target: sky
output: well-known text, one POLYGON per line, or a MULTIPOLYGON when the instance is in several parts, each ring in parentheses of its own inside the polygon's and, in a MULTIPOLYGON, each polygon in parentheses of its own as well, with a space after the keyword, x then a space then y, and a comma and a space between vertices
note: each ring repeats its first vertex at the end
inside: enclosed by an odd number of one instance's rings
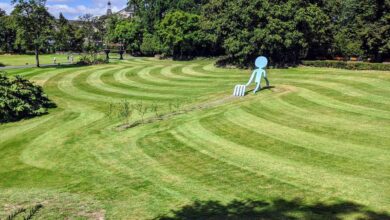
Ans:
MULTIPOLYGON (((51 14, 58 18, 60 12, 62 12, 67 19, 75 20, 80 16, 87 13, 92 14, 96 16, 105 14, 107 9, 107 0, 47 0, 46 6, 51 14)), ((127 0, 111 0, 112 8, 113 13, 122 9, 126 6, 127 0)), ((0 8, 4 10, 9 14, 12 11, 13 7, 10 0, 0 0, 0 8)))

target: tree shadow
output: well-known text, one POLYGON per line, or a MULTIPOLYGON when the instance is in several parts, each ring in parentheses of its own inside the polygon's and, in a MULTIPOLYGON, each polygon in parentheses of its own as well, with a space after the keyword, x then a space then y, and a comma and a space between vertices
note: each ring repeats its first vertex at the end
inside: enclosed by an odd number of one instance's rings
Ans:
POLYGON ((40 69, 63 69, 70 68, 81 67, 86 66, 88 65, 84 65, 75 63, 73 64, 61 64, 55 65, 45 66, 41 66, 40 69))
POLYGON ((200 201, 198 200, 177 210, 171 210, 169 214, 159 216, 154 219, 163 220, 226 220, 252 220, 256 219, 278 220, 282 219, 291 220, 299 219, 310 220, 326 220, 336 220, 345 218, 345 216, 353 216, 353 219, 390 220, 390 215, 384 212, 382 213, 371 211, 366 207, 352 202, 338 202, 330 204, 324 203, 307 204, 298 199, 289 200, 279 199, 270 201, 252 200, 234 200, 226 204, 224 204, 218 201, 200 201))

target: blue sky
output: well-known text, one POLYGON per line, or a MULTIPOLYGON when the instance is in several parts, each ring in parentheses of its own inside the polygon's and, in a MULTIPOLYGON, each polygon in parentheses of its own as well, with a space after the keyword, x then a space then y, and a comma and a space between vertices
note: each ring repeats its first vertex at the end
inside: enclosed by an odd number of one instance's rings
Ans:
MULTIPOLYGON (((107 7, 107 0, 47 0, 46 5, 50 13, 56 17, 58 17, 59 13, 62 12, 66 18, 71 19, 75 19, 79 16, 88 13, 95 15, 101 15, 106 13, 107 7)), ((112 5, 112 9, 114 12, 118 11, 122 9, 126 6, 127 0, 111 0, 112 5)), ((4 10, 9 14, 12 10, 11 0, 0 0, 0 8, 4 10)))

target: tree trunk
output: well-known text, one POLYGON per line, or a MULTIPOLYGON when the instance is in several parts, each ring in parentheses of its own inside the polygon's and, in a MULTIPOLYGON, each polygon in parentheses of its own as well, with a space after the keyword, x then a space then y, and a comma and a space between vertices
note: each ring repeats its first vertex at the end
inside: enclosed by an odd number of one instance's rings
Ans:
POLYGON ((40 67, 39 60, 39 51, 37 46, 35 46, 35 53, 36 63, 36 67, 40 67))

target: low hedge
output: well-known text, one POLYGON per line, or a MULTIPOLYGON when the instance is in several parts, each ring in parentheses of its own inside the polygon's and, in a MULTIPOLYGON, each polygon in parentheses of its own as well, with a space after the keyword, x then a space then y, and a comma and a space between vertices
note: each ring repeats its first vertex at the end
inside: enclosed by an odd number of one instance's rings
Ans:
POLYGON ((357 62, 334 61, 333 61, 302 61, 302 64, 306 66, 321 67, 336 68, 354 70, 375 70, 386 71, 390 71, 390 64, 377 63, 357 62))
POLYGON ((94 55, 82 55, 79 57, 79 61, 76 63, 79 65, 89 65, 104 64, 109 62, 104 58, 96 54, 94 55))

